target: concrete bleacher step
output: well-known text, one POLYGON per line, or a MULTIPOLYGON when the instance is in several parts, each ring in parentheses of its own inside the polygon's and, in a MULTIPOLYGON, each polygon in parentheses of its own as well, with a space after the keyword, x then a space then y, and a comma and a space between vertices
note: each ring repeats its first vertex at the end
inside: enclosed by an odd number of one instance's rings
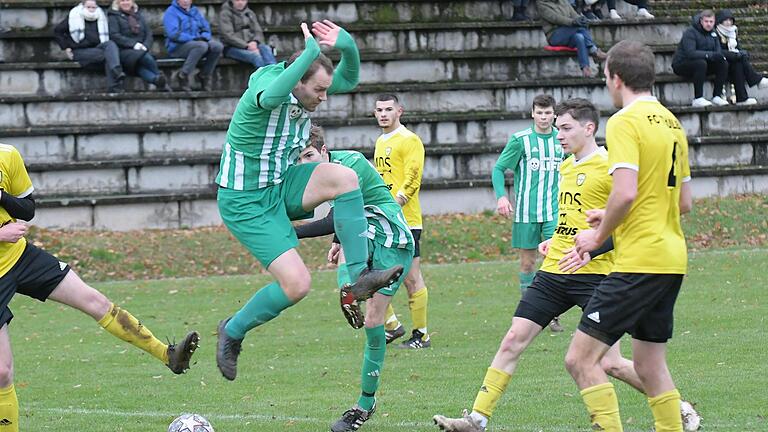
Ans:
MULTIPOLYGON (((405 54, 393 53, 383 53, 367 54, 362 58, 360 80, 362 84, 382 82, 418 82, 552 79, 567 77, 581 77, 581 71, 575 57, 571 53, 551 52, 539 49, 496 49, 492 50, 426 52, 405 54)), ((0 95, 43 93, 51 95, 94 92, 106 87, 104 74, 82 70, 75 62, 61 62, 29 63, 0 63, 0 95)), ((241 90, 245 88, 251 69, 244 65, 224 59, 215 71, 213 90, 241 90)), ((670 70, 674 46, 655 46, 657 74, 670 70)), ((160 64, 167 76, 181 64, 177 61, 160 64)), ((139 79, 131 79, 130 89, 147 88, 139 79)), ((593 65, 594 74, 599 74, 598 66, 593 65)))
MULTIPOLYGON (((209 188, 218 171, 220 153, 211 151, 193 156, 175 156, 145 154, 141 157, 70 161, 28 163, 28 170, 38 191, 37 196, 46 198, 65 197, 73 199, 85 196, 160 193, 172 193, 179 190, 193 190, 209 188)), ((452 144, 432 144, 426 146, 424 180, 436 185, 447 182, 490 177, 491 170, 505 143, 482 144, 461 142, 452 144)), ((700 171, 711 170, 720 166, 738 167, 744 170, 755 169, 761 172, 768 163, 768 135, 764 133, 733 136, 724 135, 701 140, 691 137, 690 156, 692 167, 700 171)), ((368 158, 373 155, 373 147, 359 148, 368 158)))
MULTIPOLYGON (((471 22, 442 23, 354 24, 347 26, 363 53, 410 53, 426 51, 461 51, 501 49, 541 48, 547 44, 539 22, 511 23, 507 21, 471 22)), ((607 48, 619 41, 631 37, 653 45, 663 45, 679 39, 686 23, 678 18, 658 20, 654 26, 648 26, 645 22, 636 20, 618 21, 606 21, 591 28, 596 43, 607 48)), ((51 29, 30 31, 12 31, 0 36, 0 61, 31 62, 43 62, 53 60, 66 60, 65 54, 51 38, 51 29)), ((279 56, 287 56, 304 47, 303 35, 294 26, 273 26, 265 33, 271 45, 276 48, 279 56)), ((157 58, 167 57, 162 29, 159 25, 154 31, 155 41, 151 50, 157 58)), ((214 37, 218 36, 214 25, 214 37)))
MULTIPOLYGON (((51 197, 38 200, 39 207, 32 222, 39 226, 53 228, 103 229, 112 230, 157 229, 193 227, 221 224, 215 198, 215 188, 211 185, 195 190, 179 190, 172 193, 147 193, 124 195, 97 195, 78 197, 51 197)), ((495 206, 495 198, 487 175, 457 180, 424 181, 421 196, 422 207, 427 214, 437 214, 456 210, 451 203, 460 200, 464 203, 464 211, 477 212, 495 206)), ((768 166, 754 167, 731 167, 721 166, 715 169, 693 169, 692 189, 696 197, 763 192, 768 181, 768 166)))
MULTIPOLYGON (((351 23, 379 23, 424 22, 491 21, 508 20, 512 15, 512 8, 508 1, 499 0, 491 1, 472 1, 468 0, 450 1, 433 0, 429 1, 416 0, 395 2, 376 0, 349 0, 337 1, 282 0, 260 1, 250 4, 263 27, 286 25, 295 25, 303 21, 314 21, 324 19, 329 19, 340 24, 351 23)), ((42 29, 52 27, 64 18, 73 5, 71 1, 6 0, 0 6, 3 10, 0 25, 13 29, 42 29)), ((147 0, 140 3, 151 24, 160 24, 163 12, 169 5, 168 1, 147 0)), ((198 0, 193 3, 211 22, 215 22, 222 2, 218 0, 198 0)), ((100 2, 101 6, 108 7, 107 2, 100 2)))
MULTIPOLYGON (((0 127, 6 128, 5 135, 29 128, 46 128, 50 130, 71 125, 73 118, 86 118, 94 124, 123 126, 162 122, 181 123, 193 123, 228 122, 241 95, 241 91, 221 91, 217 92, 129 93, 124 95, 86 94, 65 96, 31 95, 0 96, 0 103, 5 107, 0 113, 0 127)), ((574 97, 589 98, 598 108, 609 112, 614 109, 612 99, 601 79, 560 79, 542 82, 537 80, 519 81, 476 81, 428 83, 386 83, 361 85, 354 93, 335 95, 312 116, 317 120, 358 118, 370 115, 377 94, 384 92, 408 93, 402 101, 409 112, 449 111, 454 112, 527 112, 530 101, 536 94, 545 93, 551 94, 558 100, 574 97)), ((675 76, 665 75, 659 77, 654 93, 667 106, 684 106, 689 104, 693 97, 692 87, 675 76)), ((763 101, 768 100, 768 90, 752 90, 751 94, 763 101)))

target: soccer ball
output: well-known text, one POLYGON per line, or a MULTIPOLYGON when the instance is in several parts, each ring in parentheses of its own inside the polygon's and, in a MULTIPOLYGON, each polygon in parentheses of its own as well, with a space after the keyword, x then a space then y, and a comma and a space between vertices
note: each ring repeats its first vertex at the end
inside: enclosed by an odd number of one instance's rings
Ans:
POLYGON ((197 414, 183 414, 178 417, 169 425, 168 432, 214 432, 214 429, 210 423, 203 417, 197 414))

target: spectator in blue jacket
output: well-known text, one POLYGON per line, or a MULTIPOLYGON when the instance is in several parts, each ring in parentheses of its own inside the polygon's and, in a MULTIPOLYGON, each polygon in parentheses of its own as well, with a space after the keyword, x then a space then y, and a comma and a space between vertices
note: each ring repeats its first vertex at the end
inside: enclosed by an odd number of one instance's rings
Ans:
POLYGON ((692 25, 683 34, 673 58, 672 66, 674 73, 692 81, 694 86, 694 99, 692 104, 695 108, 715 105, 721 106, 729 104, 722 96, 725 84, 729 75, 729 65, 722 51, 719 39, 715 29, 715 13, 711 10, 704 10, 693 18, 692 25), (706 77, 714 73, 713 97, 711 101, 703 97, 703 87, 706 77))
POLYGON ((206 91, 211 89, 211 80, 212 74, 222 53, 223 45, 219 42, 212 39, 210 26, 208 22, 196 7, 192 5, 192 0, 172 0, 171 4, 166 10, 163 16, 163 23, 166 40, 166 47, 170 56, 185 59, 181 69, 173 74, 172 81, 178 82, 178 86, 181 90, 190 91, 192 75, 195 68, 201 60, 203 61, 198 77, 202 90, 206 91))

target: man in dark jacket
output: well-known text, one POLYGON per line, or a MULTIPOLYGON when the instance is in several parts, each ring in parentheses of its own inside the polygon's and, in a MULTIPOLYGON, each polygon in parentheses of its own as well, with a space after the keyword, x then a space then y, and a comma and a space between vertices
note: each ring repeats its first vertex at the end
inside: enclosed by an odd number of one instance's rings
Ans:
POLYGON ((170 56, 186 59, 181 68, 172 78, 177 81, 181 90, 190 91, 191 87, 190 79, 195 68, 201 60, 205 60, 200 68, 199 79, 202 90, 206 91, 211 89, 211 77, 214 70, 222 53, 223 45, 219 42, 212 39, 210 26, 208 22, 196 7, 192 5, 192 0, 172 0, 171 4, 166 10, 163 16, 163 23, 166 39, 165 44, 170 56))
POLYGON ((542 26, 549 44, 555 46, 566 46, 577 49, 577 55, 582 74, 586 77, 593 76, 588 57, 593 56, 596 61, 604 60, 607 56, 603 51, 596 46, 588 29, 589 20, 574 10, 568 0, 537 0, 537 10, 540 17, 544 22, 542 26))
POLYGON ((120 61, 125 72, 130 75, 141 77, 145 82, 155 85, 158 91, 170 91, 166 78, 159 69, 154 57, 149 51, 152 47, 153 39, 152 30, 148 25, 143 15, 133 0, 114 0, 112 6, 108 12, 110 40, 114 41, 120 50, 120 61))
POLYGON ((276 63, 271 47, 266 42, 263 31, 257 20, 256 15, 248 6, 248 0, 225 0, 219 14, 219 28, 220 36, 224 44, 224 56, 235 60, 250 64, 257 68, 276 63))
POLYGON ((118 93, 123 92, 123 81, 125 77, 120 62, 118 46, 109 39, 107 19, 103 11, 99 8, 94 0, 87 0, 71 9, 67 17, 54 28, 54 38, 60 48, 66 52, 69 59, 78 62, 83 68, 91 70, 104 70, 106 76, 109 93, 118 93))
POLYGON ((728 105, 727 101, 722 97, 725 83, 728 79, 728 62, 723 54, 717 34, 714 30, 715 24, 715 13, 711 10, 704 10, 693 18, 692 25, 683 34, 673 58, 672 66, 674 73, 692 81, 694 86, 694 98, 691 106, 700 107, 715 105, 719 106, 728 105), (703 86, 707 75, 715 74, 713 90, 713 97, 711 102, 703 97, 703 86))

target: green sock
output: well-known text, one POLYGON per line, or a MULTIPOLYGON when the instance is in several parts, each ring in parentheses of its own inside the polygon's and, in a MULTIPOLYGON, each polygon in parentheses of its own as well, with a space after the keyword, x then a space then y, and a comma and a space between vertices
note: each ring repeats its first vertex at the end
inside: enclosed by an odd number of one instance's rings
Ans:
POLYGON ((373 406, 375 402, 375 393, 378 388, 386 350, 385 335, 385 330, 383 324, 373 328, 365 328, 367 340, 362 367, 361 394, 357 404, 362 408, 369 411, 373 406))
POLYGON ((525 291, 531 284, 534 279, 536 273, 534 272, 520 272, 519 275, 520 283, 520 287, 521 293, 524 293, 525 291))
POLYGON ((281 311, 293 305, 293 304, 276 281, 258 290, 249 301, 230 319, 225 328, 228 335, 233 338, 239 339, 243 339, 248 331, 273 319, 279 315, 281 311))
POLYGON ((349 271, 346 264, 340 264, 337 268, 337 285, 340 289, 345 285, 351 283, 349 275, 349 271))
POLYGON ((364 214, 362 193, 359 188, 339 195, 334 199, 334 224, 335 232, 341 243, 349 272, 349 276, 352 281, 357 281, 360 274, 367 266, 368 256, 368 239, 364 234, 368 229, 368 224, 364 214))

